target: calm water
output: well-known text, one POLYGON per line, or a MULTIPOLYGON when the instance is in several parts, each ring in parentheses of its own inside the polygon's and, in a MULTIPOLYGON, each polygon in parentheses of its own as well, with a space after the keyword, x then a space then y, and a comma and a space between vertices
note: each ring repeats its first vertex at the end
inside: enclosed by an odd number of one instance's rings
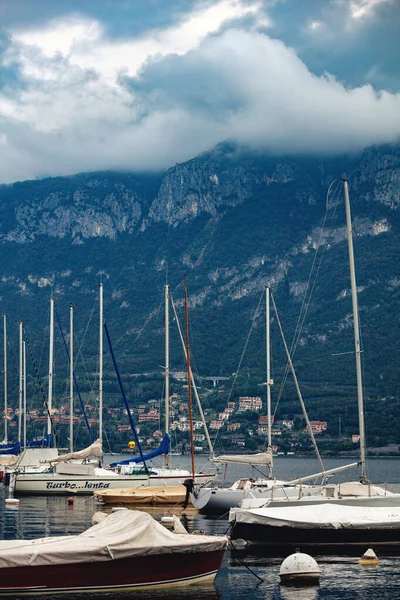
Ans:
MULTIPOLYGON (((381 556, 380 566, 373 568, 360 567, 358 557, 328 556, 316 557, 322 569, 320 586, 315 588, 287 588, 279 585, 279 568, 283 558, 273 558, 245 551, 238 553, 228 550, 214 586, 194 587, 158 592, 150 592, 119 595, 118 599, 132 597, 136 600, 186 600, 190 592, 190 600, 226 600, 243 599, 251 595, 252 600, 279 599, 297 600, 340 599, 363 599, 367 597, 392 599, 400 597, 400 556, 381 556), (255 572, 263 581, 259 582, 248 568, 255 572)), ((90 526, 93 513, 99 510, 108 513, 110 509, 97 504, 92 498, 76 497, 73 505, 69 506, 65 497, 31 497, 21 498, 19 509, 5 508, 4 501, 7 492, 3 489, 0 493, 0 525, 1 539, 32 538, 53 535, 80 533, 90 526)), ((180 506, 173 509, 147 509, 156 518, 171 513, 178 514, 189 531, 200 530, 210 533, 227 533, 229 521, 204 517, 189 509, 182 514, 180 506)), ((400 459, 375 459, 368 462, 368 475, 374 483, 387 483, 390 490, 400 491, 400 459)), ((286 457, 277 459, 276 474, 281 479, 292 479, 299 475, 313 474, 319 470, 315 459, 292 458, 286 457)), ((228 483, 247 473, 246 468, 234 466, 227 471, 226 478, 228 483)), ((332 481, 341 481, 357 478, 357 470, 336 474, 332 481)), ((331 459, 324 461, 326 469, 350 462, 352 460, 331 459)), ((174 466, 188 466, 185 458, 173 457, 174 466)))

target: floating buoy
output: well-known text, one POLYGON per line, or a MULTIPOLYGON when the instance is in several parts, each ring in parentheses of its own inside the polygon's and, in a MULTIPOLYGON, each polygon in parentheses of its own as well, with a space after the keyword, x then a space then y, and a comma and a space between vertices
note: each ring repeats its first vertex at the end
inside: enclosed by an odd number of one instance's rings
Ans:
POLYGON ((363 566, 377 566, 380 562, 373 549, 369 548, 363 555, 359 560, 359 564, 363 566))
POLYGON ((74 501, 74 498, 72 497, 68 497, 67 500, 68 505, 73 505, 74 501))
POLYGON ((18 508, 20 503, 19 499, 13 498, 7 498, 6 497, 5 502, 6 507, 13 508, 18 508))
POLYGON ((247 547, 247 541, 243 539, 239 538, 238 539, 232 540, 231 541, 232 546, 237 550, 242 550, 247 547))
POLYGON ((314 558, 307 554, 302 553, 296 548, 296 552, 285 559, 281 565, 280 570, 280 576, 281 584, 288 585, 314 585, 319 583, 320 573, 321 573, 320 568, 314 558))
POLYGON ((129 441, 128 443, 128 447, 131 449, 134 449, 136 445, 137 444, 133 441, 129 441))
POLYGON ((173 530, 175 525, 175 521, 173 516, 165 516, 161 518, 161 521, 160 521, 163 526, 170 530, 173 530))

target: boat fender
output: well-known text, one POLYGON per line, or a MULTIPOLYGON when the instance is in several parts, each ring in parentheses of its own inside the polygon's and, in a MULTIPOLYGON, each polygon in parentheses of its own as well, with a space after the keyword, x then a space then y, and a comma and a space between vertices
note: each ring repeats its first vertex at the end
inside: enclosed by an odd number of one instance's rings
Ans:
POLYGON ((379 560, 373 549, 369 548, 362 556, 359 560, 359 564, 363 566, 375 566, 379 565, 379 560))
POLYGON ((283 585, 315 585, 319 583, 319 581, 321 570, 314 558, 307 554, 301 553, 299 549, 296 549, 296 552, 285 559, 281 565, 279 575, 280 573, 280 583, 283 585))

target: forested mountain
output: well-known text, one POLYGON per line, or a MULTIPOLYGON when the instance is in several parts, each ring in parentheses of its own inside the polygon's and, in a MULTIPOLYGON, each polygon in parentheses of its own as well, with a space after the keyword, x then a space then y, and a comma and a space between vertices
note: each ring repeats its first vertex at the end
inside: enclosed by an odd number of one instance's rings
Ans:
MULTIPOLYGON (((86 372, 96 372, 98 327, 97 293, 100 276, 104 282, 105 314, 123 374, 161 372, 164 339, 163 287, 167 279, 182 318, 183 278, 187 273, 190 308, 191 347, 196 370, 203 376, 230 375, 237 370, 252 323, 253 327, 240 370, 262 383, 265 369, 265 326, 262 295, 265 285, 270 284, 288 342, 292 340, 308 283, 312 291, 294 359, 298 377, 309 392, 311 408, 326 395, 326 390, 352 390, 355 383, 350 287, 344 208, 340 183, 332 185, 328 212, 325 203, 330 182, 347 172, 352 210, 366 389, 372 399, 390 397, 390 415, 398 403, 393 399, 399 394, 400 308, 400 147, 368 148, 362 155, 325 158, 264 156, 224 143, 208 153, 158 174, 98 172, 0 186, 1 293, 2 309, 8 316, 10 343, 17 347, 17 321, 22 320, 36 361, 45 376, 47 351, 48 301, 53 294, 62 326, 67 329, 69 303, 74 303, 77 336, 81 340, 86 372)), ((279 381, 286 363, 276 321, 272 325, 274 378, 279 381)), ((172 332, 171 367, 181 371, 184 364, 177 334, 172 332)), ((316 416, 324 418, 322 407, 316 416)))

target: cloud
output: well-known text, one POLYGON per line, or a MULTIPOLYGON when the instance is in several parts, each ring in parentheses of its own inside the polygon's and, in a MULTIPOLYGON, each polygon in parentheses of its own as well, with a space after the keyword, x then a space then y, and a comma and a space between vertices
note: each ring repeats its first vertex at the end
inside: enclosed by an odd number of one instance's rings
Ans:
POLYGON ((357 151, 371 144, 397 141, 400 134, 400 96, 383 91, 377 92, 369 85, 348 89, 330 75, 314 76, 293 50, 280 41, 253 29, 245 31, 236 28, 243 18, 252 18, 255 26, 267 23, 260 4, 234 0, 223 0, 199 6, 175 26, 144 33, 129 40, 110 40, 100 22, 76 15, 49 23, 40 30, 12 31, 10 42, 3 56, 3 65, 15 70, 15 76, 0 94, 0 141, 3 159, 0 165, 0 181, 5 181, 102 169, 163 169, 192 157, 226 139, 276 153, 325 153, 357 151))

